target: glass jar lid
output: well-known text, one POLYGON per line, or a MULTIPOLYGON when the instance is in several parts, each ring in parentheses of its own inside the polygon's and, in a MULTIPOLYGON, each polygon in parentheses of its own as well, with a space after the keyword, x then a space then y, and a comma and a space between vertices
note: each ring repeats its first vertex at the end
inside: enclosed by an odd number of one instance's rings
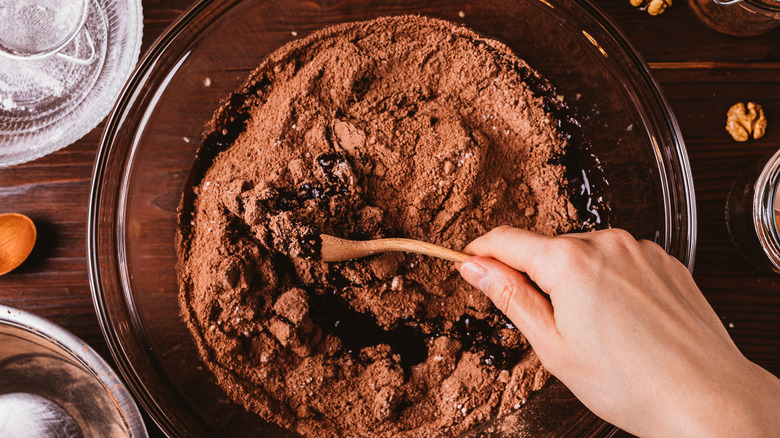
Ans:
POLYGON ((776 270, 780 273, 780 231, 777 214, 780 209, 780 199, 777 199, 780 191, 780 151, 779 149, 767 163, 761 173, 755 185, 753 201, 753 220, 758 240, 766 255, 776 270))
MULTIPOLYGON (((756 7, 772 12, 780 14, 780 0, 744 0, 749 4, 756 7)), ((780 19, 780 17, 776 18, 780 19)))

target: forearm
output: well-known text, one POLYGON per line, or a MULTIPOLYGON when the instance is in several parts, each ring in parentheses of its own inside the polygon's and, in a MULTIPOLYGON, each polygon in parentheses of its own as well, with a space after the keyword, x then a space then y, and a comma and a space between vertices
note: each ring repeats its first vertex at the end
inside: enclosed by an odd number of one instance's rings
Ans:
MULTIPOLYGON (((677 373, 677 378, 659 386, 667 389, 655 392, 636 387, 635 407, 618 412, 605 412, 604 418, 633 434, 642 437, 736 437, 776 437, 780 427, 780 380, 767 371, 747 360, 740 354, 738 360, 715 361, 677 373)), ((593 406, 597 412, 600 406, 593 406)))

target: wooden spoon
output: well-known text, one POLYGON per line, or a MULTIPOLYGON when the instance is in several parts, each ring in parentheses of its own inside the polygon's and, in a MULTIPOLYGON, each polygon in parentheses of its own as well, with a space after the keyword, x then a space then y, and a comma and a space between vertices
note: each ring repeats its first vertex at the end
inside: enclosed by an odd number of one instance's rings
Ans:
POLYGON ((433 244, 412 239, 398 238, 392 238, 363 241, 346 240, 325 234, 321 234, 321 249, 320 254, 322 260, 328 262, 343 261, 391 251, 412 252, 440 258, 459 263, 472 256, 433 244))
POLYGON ((0 275, 3 275, 17 268, 30 254, 34 246, 37 236, 37 230, 32 220, 25 215, 13 213, 0 214, 0 275))

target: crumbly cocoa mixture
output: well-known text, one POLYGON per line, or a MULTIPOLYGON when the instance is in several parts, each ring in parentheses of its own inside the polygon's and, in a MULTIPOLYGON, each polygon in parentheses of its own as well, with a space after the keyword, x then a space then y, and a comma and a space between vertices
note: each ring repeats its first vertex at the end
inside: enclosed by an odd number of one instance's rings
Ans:
POLYGON ((567 142, 555 114, 561 107, 548 83, 502 44, 445 21, 410 15, 334 26, 287 45, 270 55, 215 115, 199 156, 203 165, 192 194, 181 205, 180 268, 180 307, 204 360, 230 397, 270 421, 310 437, 351 436, 453 437, 486 420, 520 409, 528 396, 543 385, 548 376, 522 335, 485 297, 462 280, 450 262, 407 254, 389 254, 331 265, 315 259, 319 232, 358 240, 401 235, 458 249, 495 226, 508 224, 550 235, 580 228, 577 209, 571 204, 564 160, 567 142))

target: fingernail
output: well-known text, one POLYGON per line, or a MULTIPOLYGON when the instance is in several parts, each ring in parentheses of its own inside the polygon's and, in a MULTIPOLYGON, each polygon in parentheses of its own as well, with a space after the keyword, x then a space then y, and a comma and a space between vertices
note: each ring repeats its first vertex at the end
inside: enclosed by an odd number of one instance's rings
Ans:
POLYGON ((475 261, 469 261, 462 264, 460 268, 460 272, 463 278, 472 285, 476 287, 485 294, 487 292, 489 283, 489 271, 475 261))

